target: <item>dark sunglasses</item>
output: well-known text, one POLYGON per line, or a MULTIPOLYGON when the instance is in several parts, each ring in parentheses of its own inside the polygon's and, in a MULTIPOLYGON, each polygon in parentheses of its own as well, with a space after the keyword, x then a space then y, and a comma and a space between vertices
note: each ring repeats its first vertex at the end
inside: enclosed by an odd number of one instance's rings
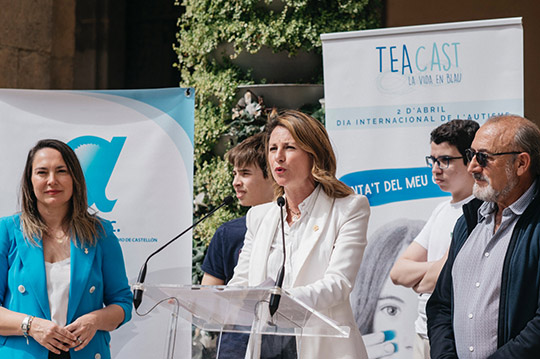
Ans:
POLYGON ((487 166, 487 162, 489 157, 505 155, 510 154, 519 154, 523 152, 521 151, 501 152, 497 153, 477 152, 474 150, 469 148, 465 150, 465 153, 467 158, 469 162, 476 156, 476 160, 481 167, 485 167, 487 166))

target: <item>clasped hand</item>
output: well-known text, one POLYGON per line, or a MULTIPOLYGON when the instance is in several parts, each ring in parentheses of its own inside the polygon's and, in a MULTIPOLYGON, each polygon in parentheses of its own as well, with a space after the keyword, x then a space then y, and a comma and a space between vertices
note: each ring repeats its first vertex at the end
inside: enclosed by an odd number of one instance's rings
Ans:
POLYGON ((93 338, 97 330, 97 322, 95 316, 90 313, 80 317, 72 323, 64 327, 60 327, 52 321, 40 318, 34 318, 29 333, 39 344, 56 354, 60 354, 60 351, 67 351, 72 348, 76 351, 83 349, 93 338))

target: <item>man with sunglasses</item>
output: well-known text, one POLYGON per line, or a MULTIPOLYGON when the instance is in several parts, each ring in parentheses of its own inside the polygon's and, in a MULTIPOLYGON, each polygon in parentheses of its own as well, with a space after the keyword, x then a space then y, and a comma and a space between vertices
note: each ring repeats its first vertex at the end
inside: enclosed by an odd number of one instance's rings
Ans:
POLYGON ((453 228, 458 218, 463 214, 461 207, 472 199, 472 189, 474 181, 467 171, 467 160, 464 152, 470 147, 479 126, 477 122, 469 120, 453 120, 434 129, 431 133, 431 151, 430 156, 426 156, 426 163, 432 170, 433 179, 442 190, 451 194, 451 198, 439 204, 432 213, 426 224, 422 230, 395 263, 390 273, 391 278, 394 284, 411 288, 419 294, 418 315, 415 325, 414 359, 424 359, 429 358, 429 342, 427 334, 425 307, 427 301, 434 288, 440 271, 445 262, 448 249, 451 240, 453 228))
POLYGON ((427 306, 428 328, 432 358, 539 358, 540 347, 540 202, 538 177, 540 173, 540 131, 536 125, 523 117, 508 115, 491 118, 479 129, 467 154, 470 161, 468 169, 475 181, 472 194, 479 199, 464 206, 464 216, 457 221, 447 260, 427 306))

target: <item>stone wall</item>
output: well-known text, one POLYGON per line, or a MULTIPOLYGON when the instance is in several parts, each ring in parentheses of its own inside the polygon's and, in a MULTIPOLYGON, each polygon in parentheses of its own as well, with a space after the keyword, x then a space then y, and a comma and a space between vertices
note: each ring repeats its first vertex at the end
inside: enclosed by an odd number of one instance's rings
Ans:
POLYGON ((176 39, 176 22, 183 9, 175 5, 173 0, 0 0, 0 88, 53 89, 105 89, 167 87, 178 86, 180 73, 172 66, 176 59, 172 46, 176 39))
POLYGON ((0 74, 0 88, 56 89, 67 89, 73 87, 73 59, 75 51, 75 0, 0 0, 0 74))

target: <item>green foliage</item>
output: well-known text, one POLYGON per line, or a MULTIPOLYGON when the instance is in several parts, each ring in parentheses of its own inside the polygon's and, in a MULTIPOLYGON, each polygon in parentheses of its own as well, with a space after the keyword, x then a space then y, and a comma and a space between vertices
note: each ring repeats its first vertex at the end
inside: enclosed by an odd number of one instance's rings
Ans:
MULTIPOLYGON (((239 84, 254 84, 249 70, 243 70, 233 65, 233 60, 242 52, 254 54, 264 46, 275 52, 287 51, 291 56, 301 51, 321 53, 320 35, 324 33, 364 29, 379 27, 382 5, 380 0, 189 0, 185 0, 180 4, 186 8, 178 22, 179 30, 175 47, 179 60, 175 65, 180 71, 182 79, 181 86, 196 88, 195 129, 195 169, 194 178, 195 218, 199 218, 217 205, 224 197, 233 193, 231 169, 222 155, 236 143, 260 131, 264 123, 264 111, 256 115, 246 113, 233 117, 232 110, 236 104, 236 90, 239 84)), ((202 274, 200 268, 205 250, 213 233, 221 223, 244 214, 245 210, 237 204, 219 210, 213 217, 204 222, 194 231, 193 244, 193 282, 198 282, 202 274)), ((320 108, 309 110, 319 119, 324 119, 324 113, 320 108)), ((321 81, 321 73, 312 81, 321 81)))
POLYGON ((264 44, 276 51, 287 51, 294 55, 299 49, 320 51, 321 43, 320 34, 324 33, 364 29, 377 27, 380 22, 381 1, 364 0, 286 0, 280 1, 262 0, 185 0, 182 4, 187 9, 180 21, 180 43, 178 47, 179 60, 189 67, 195 67, 208 54, 216 49, 222 42, 234 44, 235 55, 245 51, 255 54, 264 44))

